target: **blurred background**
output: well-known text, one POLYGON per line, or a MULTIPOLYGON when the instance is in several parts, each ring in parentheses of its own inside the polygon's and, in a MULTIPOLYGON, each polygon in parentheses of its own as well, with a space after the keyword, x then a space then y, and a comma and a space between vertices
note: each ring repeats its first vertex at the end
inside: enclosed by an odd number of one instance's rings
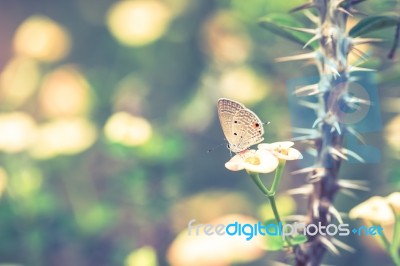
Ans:
MULTIPOLYGON (((260 17, 271 13, 284 14, 304 1, 244 0, 121 0, 42 0, 38 1, 0 0, 0 265, 76 265, 181 266, 272 265, 275 260, 285 262, 285 253, 265 252, 257 246, 226 238, 188 237, 184 230, 191 219, 196 219, 196 223, 262 220, 271 216, 266 201, 244 172, 228 172, 224 165, 231 155, 223 146, 207 154, 208 149, 225 142, 216 114, 216 102, 219 97, 227 97, 241 102, 256 112, 262 120, 272 122, 266 128, 266 143, 291 139, 291 124, 286 85, 287 80, 317 75, 315 67, 302 63, 275 63, 275 58, 304 52, 300 46, 262 29, 257 23, 260 17)), ((394 27, 371 35, 387 40, 378 45, 358 47, 370 60, 362 66, 378 69, 378 86, 383 125, 381 130, 365 134, 367 144, 376 147, 381 153, 380 162, 366 164, 344 163, 340 174, 345 178, 369 181, 371 192, 359 192, 357 199, 339 193, 336 201, 338 210, 344 212, 371 195, 385 195, 400 188, 400 123, 399 56, 393 60, 387 59, 394 33, 394 27)), ((326 256, 326 264, 345 265, 390 265, 389 259, 373 238, 347 238, 342 240, 356 249, 355 253, 343 252, 340 257, 326 256)), ((293 199, 283 192, 304 184, 304 177, 288 174, 303 165, 289 162, 277 204, 283 214, 305 213, 306 202, 302 197, 293 199)), ((363 12, 375 14, 398 8, 395 1, 369 1, 359 6, 363 12)), ((291 16, 309 27, 312 23, 300 13, 291 16)), ((348 21, 352 26, 362 17, 354 16, 348 21)), ((355 63, 360 56, 351 55, 355 63)))

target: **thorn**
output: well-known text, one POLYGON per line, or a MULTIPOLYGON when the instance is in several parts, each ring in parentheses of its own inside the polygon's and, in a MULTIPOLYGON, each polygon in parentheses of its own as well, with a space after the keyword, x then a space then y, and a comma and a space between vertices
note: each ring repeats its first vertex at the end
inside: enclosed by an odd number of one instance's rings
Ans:
POLYGON ((334 129, 339 133, 337 134, 341 135, 341 131, 340 126, 338 122, 339 121, 334 121, 332 127, 333 125, 332 129, 334 129))
POLYGON ((313 190, 313 186, 308 184, 307 185, 301 186, 301 187, 288 190, 287 193, 290 195, 307 195, 311 194, 313 190))
POLYGON ((318 237, 318 238, 323 246, 329 251, 333 254, 336 255, 340 255, 340 253, 339 251, 331 241, 325 237, 321 236, 318 237))
POLYGON ((318 154, 317 149, 313 148, 310 148, 306 149, 306 153, 307 151, 311 156, 316 157, 317 157, 318 154))
POLYGON ((383 40, 384 39, 376 38, 356 38, 352 39, 352 44, 355 45, 365 44, 378 42, 382 42, 383 40))
POLYGON ((336 68, 336 67, 328 65, 329 69, 332 71, 335 76, 336 77, 340 77, 341 76, 337 69, 336 68))
POLYGON ((283 26, 283 28, 285 28, 291 30, 307 33, 316 35, 317 33, 317 29, 302 28, 296 27, 287 26, 283 26))
POLYGON ((356 15, 366 16, 370 15, 366 13, 356 9, 352 8, 350 8, 350 12, 351 12, 356 15))
POLYGON ((344 188, 340 190, 339 191, 348 196, 353 198, 357 198, 357 195, 352 191, 348 189, 344 189, 344 188))
POLYGON ((365 161, 361 156, 354 152, 348 149, 344 148, 342 148, 342 152, 345 154, 350 156, 362 163, 365 163, 365 161))
POLYGON ((349 70, 349 72, 365 71, 366 72, 374 72, 377 70, 373 69, 364 68, 353 66, 351 66, 349 70))
POLYGON ((305 10, 303 13, 309 20, 315 24, 319 24, 319 18, 316 16, 311 12, 309 11, 311 10, 305 10))
POLYGON ((282 57, 275 59, 276 62, 287 62, 291 61, 304 60, 315 59, 315 53, 313 52, 309 53, 303 54, 298 55, 282 57))
POLYGON ((348 127, 346 128, 348 132, 357 138, 362 144, 366 144, 365 141, 360 133, 358 133, 355 129, 351 127, 348 127))
POLYGON ((341 7, 338 7, 337 10, 350 16, 353 17, 353 14, 352 14, 347 10, 341 7))
POLYGON ((324 120, 323 119, 319 117, 320 118, 317 118, 314 122, 312 126, 312 128, 314 128, 320 123, 324 120))
POLYGON ((312 167, 309 167, 301 169, 291 172, 291 175, 295 175, 299 174, 310 173, 318 168, 312 167))
POLYGON ((313 140, 319 138, 319 136, 317 135, 304 135, 306 136, 302 136, 291 138, 291 141, 295 141, 293 142, 300 141, 306 141, 313 140))
POLYGON ((363 104, 369 106, 373 105, 372 104, 371 101, 367 100, 352 96, 347 95, 343 97, 343 98, 350 107, 355 108, 358 106, 353 104, 363 104))
POLYGON ((302 134, 313 134, 318 133, 318 131, 314 129, 305 128, 293 127, 292 130, 293 133, 302 134))
POLYGON ((329 151, 332 155, 336 155, 336 156, 341 158, 345 160, 348 160, 348 157, 346 156, 341 152, 335 148, 334 147, 330 147, 329 150, 329 151))
POLYGON ((331 242, 338 247, 342 248, 342 249, 347 251, 351 253, 354 253, 355 251, 355 249, 341 241, 335 238, 331 238, 331 242))
POLYGON ((354 46, 351 48, 351 52, 352 52, 357 56, 362 59, 363 62, 362 63, 366 62, 367 61, 368 61, 367 55, 360 50, 358 49, 354 46))
POLYGON ((298 104, 302 106, 306 107, 310 109, 317 110, 319 109, 319 104, 317 103, 307 101, 303 100, 299 100, 301 101, 298 101, 298 104))
POLYGON ((318 84, 310 84, 312 85, 308 85, 298 88, 292 93, 298 96, 308 96, 316 94, 320 92, 318 89, 318 84), (301 95, 301 93, 307 92, 310 91, 310 93, 308 94, 301 95))
POLYGON ((336 219, 340 224, 343 224, 343 220, 340 214, 337 210, 333 205, 330 205, 329 207, 329 211, 336 219))
POLYGON ((319 212, 319 200, 315 200, 313 203, 312 209, 313 211, 313 215, 315 218, 319 218, 320 217, 319 212))
POLYGON ((320 34, 317 34, 314 36, 308 41, 307 42, 303 47, 303 49, 304 49, 310 44, 316 40, 318 40, 322 37, 321 36, 320 34))
POLYGON ((309 182, 314 183, 320 180, 324 176, 326 172, 325 168, 317 168, 319 169, 315 169, 315 171, 313 171, 311 175, 309 175, 307 179, 308 179, 309 182))
POLYGON ((364 191, 370 191, 370 188, 365 185, 365 184, 357 182, 357 180, 348 180, 340 179, 342 180, 338 180, 338 186, 343 189, 348 189, 364 191))

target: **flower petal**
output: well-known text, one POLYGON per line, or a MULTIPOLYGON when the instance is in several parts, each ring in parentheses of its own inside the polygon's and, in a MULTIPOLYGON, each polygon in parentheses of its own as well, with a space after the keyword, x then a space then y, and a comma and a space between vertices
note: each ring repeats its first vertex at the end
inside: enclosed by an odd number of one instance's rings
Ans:
POLYGON ((258 145, 258 149, 263 149, 271 151, 273 150, 280 149, 287 149, 293 146, 294 144, 294 142, 288 141, 284 141, 280 142, 268 143, 262 143, 258 145))
POLYGON ((248 162, 244 162, 244 168, 250 172, 267 173, 273 172, 277 167, 279 163, 278 159, 272 154, 270 152, 263 150, 257 150, 255 155, 259 160, 259 164, 252 164, 248 162))
POLYGON ((351 209, 348 216, 352 219, 362 219, 370 221, 382 225, 386 225, 393 224, 395 218, 393 213, 386 199, 378 196, 374 196, 358 205, 351 209))
POLYGON ((245 167, 244 168, 244 163, 242 162, 233 162, 229 161, 225 163, 225 166, 228 170, 233 171, 239 171, 244 169, 245 167))
POLYGON ((235 171, 239 171, 244 169, 245 168, 244 165, 245 159, 256 154, 256 151, 254 150, 248 150, 236 155, 230 159, 226 164, 225 162, 225 166, 228 170, 235 171))
POLYGON ((400 192, 395 192, 386 197, 386 198, 388 202, 399 215, 400 213, 400 192))
POLYGON ((289 148, 288 150, 288 154, 286 155, 281 153, 277 154, 274 153, 278 158, 286 160, 295 160, 302 159, 303 157, 301 153, 296 149, 292 148, 289 148))

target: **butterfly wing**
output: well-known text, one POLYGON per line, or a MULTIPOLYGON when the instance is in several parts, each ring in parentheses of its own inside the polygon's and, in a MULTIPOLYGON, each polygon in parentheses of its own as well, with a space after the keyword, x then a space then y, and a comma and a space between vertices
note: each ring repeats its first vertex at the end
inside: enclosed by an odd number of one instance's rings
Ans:
MULTIPOLYGON (((240 110, 244 110, 245 108, 243 105, 235 101, 224 98, 220 98, 218 101, 218 114, 221 126, 226 139, 229 143, 230 147, 232 147, 235 145, 235 141, 236 139, 232 131, 232 126, 234 122, 233 118, 240 110)), ((233 150, 231 150, 235 152, 237 151, 233 150)))
POLYGON ((234 115, 232 125, 232 141, 231 150, 235 152, 239 152, 245 150, 251 146, 255 144, 259 143, 264 140, 263 136, 264 132, 263 125, 262 121, 258 118, 256 114, 249 109, 245 108, 245 109, 240 110, 234 115))

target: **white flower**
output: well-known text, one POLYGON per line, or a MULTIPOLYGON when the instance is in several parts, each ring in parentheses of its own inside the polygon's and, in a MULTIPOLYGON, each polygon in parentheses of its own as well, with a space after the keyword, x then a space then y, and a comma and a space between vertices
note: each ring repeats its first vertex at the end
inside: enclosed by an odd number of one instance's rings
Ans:
POLYGON ((389 205, 387 199, 379 196, 374 196, 351 209, 348 216, 352 219, 362 219, 376 224, 383 225, 389 225, 393 224, 395 219, 394 214, 389 205))
POLYGON ((261 150, 265 150, 270 152, 274 155, 279 159, 284 160, 296 160, 301 159, 304 157, 302 155, 297 149, 291 148, 294 144, 293 142, 288 141, 285 141, 281 142, 277 142, 269 144, 267 143, 263 143, 258 145, 258 149, 261 150))
POLYGON ((244 169, 250 172, 265 173, 269 173, 274 171, 277 167, 279 163, 278 159, 273 155, 269 152, 264 150, 248 150, 238 154, 231 158, 225 165, 226 168, 232 171, 239 171, 244 169))

